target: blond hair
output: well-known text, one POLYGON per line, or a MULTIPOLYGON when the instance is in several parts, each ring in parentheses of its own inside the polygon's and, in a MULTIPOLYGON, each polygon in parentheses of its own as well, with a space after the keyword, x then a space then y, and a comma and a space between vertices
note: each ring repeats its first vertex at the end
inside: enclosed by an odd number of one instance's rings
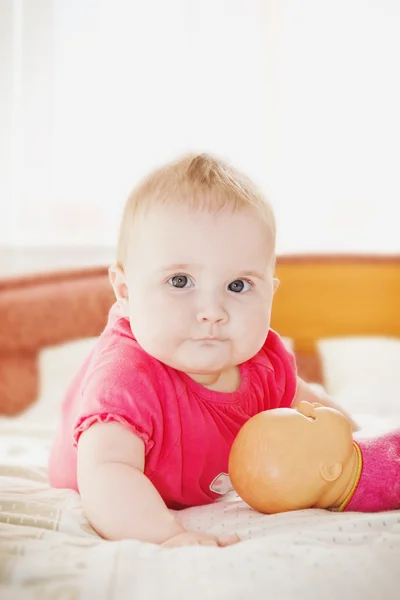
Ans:
POLYGON ((137 215, 145 212, 156 205, 181 205, 193 210, 205 211, 216 213, 228 207, 235 211, 241 211, 251 208, 256 209, 268 227, 272 242, 275 249, 275 220, 272 208, 251 180, 242 173, 220 160, 208 154, 189 154, 175 161, 166 164, 154 170, 138 184, 127 199, 122 218, 117 249, 117 264, 122 267, 126 260, 127 250, 132 232, 132 225, 137 215))

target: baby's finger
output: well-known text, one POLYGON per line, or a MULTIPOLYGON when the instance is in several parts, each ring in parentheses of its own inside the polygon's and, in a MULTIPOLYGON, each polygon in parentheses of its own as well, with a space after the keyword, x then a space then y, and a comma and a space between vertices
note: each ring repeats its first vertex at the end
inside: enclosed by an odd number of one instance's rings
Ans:
POLYGON ((217 540, 210 539, 200 540, 200 544, 206 546, 217 546, 219 545, 217 540))
POLYGON ((228 546, 236 543, 240 541, 240 539, 237 534, 224 534, 218 538, 218 544, 221 548, 222 547, 228 546))

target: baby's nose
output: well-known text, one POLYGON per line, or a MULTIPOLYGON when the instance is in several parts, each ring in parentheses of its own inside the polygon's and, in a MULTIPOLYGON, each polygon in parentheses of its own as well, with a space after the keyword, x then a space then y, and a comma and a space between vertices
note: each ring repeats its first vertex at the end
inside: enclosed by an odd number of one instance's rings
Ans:
POLYGON ((197 318, 198 322, 206 322, 219 323, 227 321, 227 315, 225 311, 221 308, 222 309, 216 309, 212 310, 208 309, 205 309, 198 311, 197 318))
POLYGON ((215 298, 206 298, 198 305, 197 316, 197 320, 200 322, 208 322, 217 323, 226 322, 228 319, 228 315, 222 303, 215 298))

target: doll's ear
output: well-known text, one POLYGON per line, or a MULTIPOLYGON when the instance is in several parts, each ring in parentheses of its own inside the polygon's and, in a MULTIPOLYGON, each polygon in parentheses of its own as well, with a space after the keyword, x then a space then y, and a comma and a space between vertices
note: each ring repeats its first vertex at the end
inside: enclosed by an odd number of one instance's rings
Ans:
POLYGON ((323 463, 320 468, 320 474, 323 479, 328 482, 332 482, 338 479, 342 472, 342 465, 339 463, 335 463, 331 464, 323 463))
POLYGON ((274 295, 280 283, 280 280, 276 278, 273 278, 273 293, 274 295))

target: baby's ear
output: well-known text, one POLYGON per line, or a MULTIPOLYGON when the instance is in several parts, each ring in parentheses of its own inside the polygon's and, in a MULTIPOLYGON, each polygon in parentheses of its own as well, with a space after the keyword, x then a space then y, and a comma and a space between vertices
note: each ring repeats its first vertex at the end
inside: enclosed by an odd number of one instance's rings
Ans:
POLYGON ((342 472, 342 465, 339 463, 335 463, 331 464, 323 463, 320 468, 320 474, 323 479, 328 482, 333 482, 337 480, 340 476, 342 472))
POLYGON ((120 266, 114 264, 109 267, 109 279, 114 291, 117 300, 126 317, 130 316, 129 315, 128 304, 129 295, 128 291, 128 287, 125 274, 123 270, 120 266))
POLYGON ((277 278, 273 278, 273 293, 275 293, 280 283, 280 280, 277 278))

